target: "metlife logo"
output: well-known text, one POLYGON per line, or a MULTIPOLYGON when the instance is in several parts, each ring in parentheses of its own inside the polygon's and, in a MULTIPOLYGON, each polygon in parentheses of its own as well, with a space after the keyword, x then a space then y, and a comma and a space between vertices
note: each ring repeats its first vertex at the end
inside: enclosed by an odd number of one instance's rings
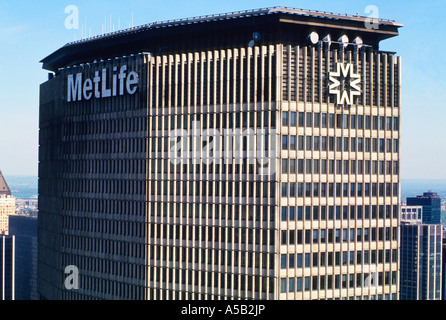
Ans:
POLYGON ((73 102, 85 100, 89 100, 93 98, 100 99, 126 95, 124 94, 132 95, 137 92, 139 83, 139 74, 134 71, 129 71, 128 65, 122 65, 120 68, 116 66, 109 68, 104 68, 100 71, 95 71, 93 79, 86 77, 82 72, 75 74, 69 74, 67 77, 67 102, 73 102))

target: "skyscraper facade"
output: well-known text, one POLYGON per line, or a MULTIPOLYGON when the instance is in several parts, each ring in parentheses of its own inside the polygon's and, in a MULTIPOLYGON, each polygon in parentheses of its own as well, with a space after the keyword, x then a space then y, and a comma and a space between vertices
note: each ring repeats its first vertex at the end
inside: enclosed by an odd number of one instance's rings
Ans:
POLYGON ((15 300, 15 237, 11 236, 1 235, 0 238, 0 300, 15 300))
POLYGON ((37 290, 37 218, 23 215, 11 215, 9 218, 9 233, 15 237, 15 300, 38 300, 39 298, 37 290))
POLYGON ((401 220, 401 246, 400 250, 401 254, 400 283, 400 300, 442 300, 442 288, 443 284, 442 280, 443 234, 443 226, 434 224, 426 224, 422 222, 422 214, 423 216, 422 207, 403 206, 401 212, 409 213, 416 213, 412 216, 408 216, 404 217, 404 213, 401 220), (421 217, 414 219, 419 213, 421 217))
POLYGON ((395 53, 379 51, 379 41, 398 35, 399 23, 387 20, 375 20, 373 27, 362 17, 278 7, 150 24, 116 33, 69 44, 43 60, 44 68, 51 71, 49 80, 41 86, 40 117, 39 242, 38 278, 40 296, 45 299, 398 299, 399 162, 401 61, 395 53), (63 286, 66 266, 74 266, 80 270, 79 289, 71 290, 63 286))
POLYGON ((16 203, 15 199, 12 195, 9 187, 1 171, 0 172, 0 235, 8 235, 9 232, 8 221, 9 216, 15 214, 15 209, 16 203))
POLYGON ((421 196, 413 197, 407 197, 407 206, 423 206, 423 223, 428 224, 441 224, 441 199, 436 192, 428 191, 421 196))

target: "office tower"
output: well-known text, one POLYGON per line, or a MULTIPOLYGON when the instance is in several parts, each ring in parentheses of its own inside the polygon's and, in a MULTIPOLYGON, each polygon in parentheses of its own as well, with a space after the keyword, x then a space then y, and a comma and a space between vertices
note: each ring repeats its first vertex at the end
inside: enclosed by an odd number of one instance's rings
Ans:
POLYGON ((414 206, 402 205, 401 208, 401 216, 400 218, 401 222, 410 223, 422 223, 423 217, 423 207, 421 206, 414 206))
POLYGON ((442 291, 441 300, 446 300, 446 234, 444 228, 443 229, 442 249, 442 273, 442 291))
POLYGON ((15 237, 2 235, 0 238, 0 300, 15 300, 15 237))
POLYGON ((441 200, 437 193, 429 191, 422 194, 422 196, 412 197, 407 197, 407 206, 423 206, 423 223, 428 224, 441 224, 441 200))
POLYGON ((441 225, 433 224, 426 224, 422 222, 424 213, 421 207, 402 206, 402 213, 406 211, 406 219, 402 214, 401 223, 401 245, 400 252, 401 258, 400 267, 400 300, 441 300, 442 296, 442 268, 443 238, 443 230, 441 225), (408 216, 407 217, 407 212, 411 212, 408 216), (421 212, 421 217, 417 215, 421 212))
POLYGON ((22 215, 11 215, 9 218, 9 233, 15 237, 15 291, 15 300, 38 300, 39 298, 37 291, 37 217, 33 217, 22 215))
POLYGON ((8 235, 8 218, 10 214, 15 214, 15 199, 12 195, 9 187, 1 171, 0 172, 0 235, 8 235))
POLYGON ((401 60, 395 53, 378 50, 381 41, 398 35, 399 23, 378 18, 372 27, 365 17, 277 7, 156 23, 68 44, 43 60, 43 68, 51 72, 48 81, 40 86, 39 233, 38 286, 43 299, 398 299, 399 160, 401 60), (69 290, 64 285, 65 267, 79 268, 79 290, 69 290))

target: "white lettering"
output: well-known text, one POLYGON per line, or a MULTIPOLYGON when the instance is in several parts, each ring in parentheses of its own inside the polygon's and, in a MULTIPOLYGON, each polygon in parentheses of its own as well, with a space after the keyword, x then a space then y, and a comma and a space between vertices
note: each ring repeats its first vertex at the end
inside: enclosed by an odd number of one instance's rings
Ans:
POLYGON ((135 85, 139 83, 138 74, 135 72, 133 71, 129 73, 127 80, 127 92, 132 95, 133 94, 136 92, 137 88, 138 87, 133 85, 135 85), (130 87, 133 86, 135 86, 132 88, 130 87))
POLYGON ((92 79, 86 79, 84 85, 83 89, 84 99, 86 100, 90 100, 92 96, 93 93, 88 91, 92 91, 93 89, 93 84, 91 80, 92 79))
POLYGON ((106 68, 105 68, 100 71, 95 71, 93 79, 88 78, 83 81, 83 74, 80 73, 68 75, 67 80, 67 102, 81 101, 82 99, 86 100, 90 100, 93 96, 98 99, 118 96, 122 96, 126 94, 133 95, 138 91, 139 77, 138 72, 132 71, 127 74, 128 67, 124 65, 119 68, 119 74, 118 71, 118 67, 113 67, 112 71, 106 68))
POLYGON ((99 76, 99 72, 97 70, 95 73, 95 76, 93 80, 95 85, 95 96, 96 98, 100 98, 101 96, 100 97, 99 85, 98 85, 101 79, 99 76))
POLYGON ((102 98, 110 97, 111 95, 111 89, 107 89, 107 69, 103 69, 102 74, 102 98))
POLYGON ((68 102, 80 100, 82 99, 81 95, 82 75, 81 73, 80 73, 76 75, 76 81, 74 84, 74 75, 69 75, 68 78, 68 93, 67 100, 68 102))
POLYGON ((125 65, 121 67, 119 76, 120 86, 120 95, 123 95, 124 93, 124 81, 122 81, 126 78, 126 74, 127 66, 125 65))

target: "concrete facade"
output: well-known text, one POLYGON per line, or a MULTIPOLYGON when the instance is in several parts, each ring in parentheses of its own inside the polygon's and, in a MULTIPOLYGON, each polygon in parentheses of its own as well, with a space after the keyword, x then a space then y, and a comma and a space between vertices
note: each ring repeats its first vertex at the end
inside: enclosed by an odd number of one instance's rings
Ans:
MULTIPOLYGON (((46 299, 398 299, 399 162, 401 61, 394 53, 379 51, 379 41, 398 34, 399 24, 381 19, 379 30, 365 28, 365 18, 304 11, 286 8, 273 8, 147 25, 127 32, 68 45, 43 60, 44 67, 54 73, 41 87, 40 115, 39 246, 38 278, 40 296, 46 299), (180 152, 172 153, 176 129, 192 133, 192 142, 212 132, 236 131, 230 137, 241 153, 231 153, 227 161, 195 161, 180 152), (139 75, 136 93, 103 98, 109 88, 117 94, 120 70, 124 65, 139 75), (254 142, 242 134, 253 131, 257 144, 268 153, 268 165, 246 157, 254 142), (80 276, 79 290, 67 290, 64 286, 66 266, 77 266, 80 276), (116 69, 103 88, 95 92, 86 79, 97 78, 116 69), (333 40, 310 43, 306 38, 312 32, 320 33, 320 40, 329 33, 333 40), (128 42, 127 48, 137 48, 122 55, 116 42, 128 42), (354 91, 358 74, 360 90, 349 99, 342 93, 354 91), (69 101, 80 87, 84 89, 81 101, 69 101), (341 96, 333 94, 338 77, 341 96), (368 283, 376 274, 376 286, 368 283), (79 73, 82 81, 74 82, 79 73)), ((226 140, 212 150, 225 152, 226 140)))

